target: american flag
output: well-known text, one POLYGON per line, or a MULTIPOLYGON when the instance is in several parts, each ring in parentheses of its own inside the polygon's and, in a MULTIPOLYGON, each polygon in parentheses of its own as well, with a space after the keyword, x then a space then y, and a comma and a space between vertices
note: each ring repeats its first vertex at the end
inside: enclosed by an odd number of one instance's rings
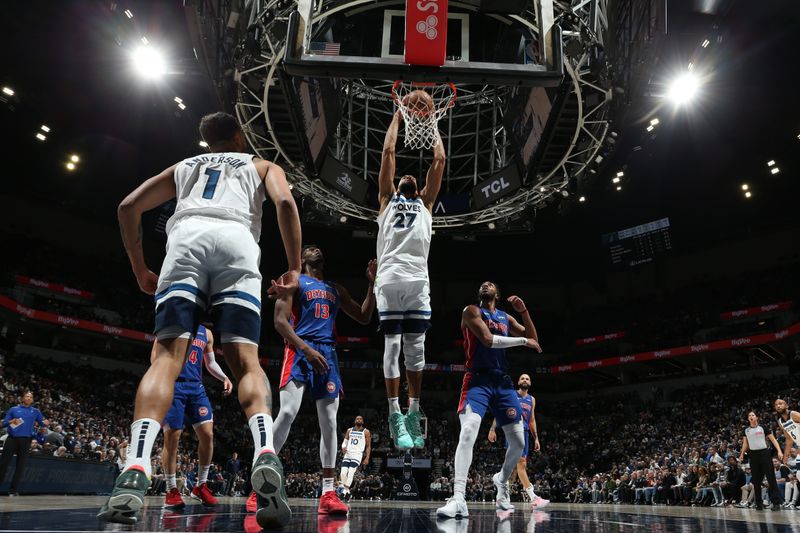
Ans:
POLYGON ((310 42, 309 54, 330 55, 340 55, 340 43, 328 42, 310 42))

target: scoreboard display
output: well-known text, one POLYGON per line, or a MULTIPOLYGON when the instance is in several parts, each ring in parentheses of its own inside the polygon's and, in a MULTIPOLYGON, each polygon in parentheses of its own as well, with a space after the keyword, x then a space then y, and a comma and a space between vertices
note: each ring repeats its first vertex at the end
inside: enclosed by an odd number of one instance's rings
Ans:
POLYGON ((631 267, 653 261, 657 256, 665 254, 671 250, 671 243, 669 218, 664 218, 648 223, 602 235, 603 246, 608 250, 609 261, 612 266, 625 267, 631 267))

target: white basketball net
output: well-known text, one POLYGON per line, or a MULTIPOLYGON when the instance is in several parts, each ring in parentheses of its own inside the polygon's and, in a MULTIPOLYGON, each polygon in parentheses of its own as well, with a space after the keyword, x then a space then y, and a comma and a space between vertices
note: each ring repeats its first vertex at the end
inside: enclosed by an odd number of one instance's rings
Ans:
POLYGON ((450 107, 454 105, 456 98, 456 89, 453 83, 438 84, 428 83, 415 83, 396 81, 393 86, 392 91, 393 98, 402 115, 405 127, 405 133, 404 144, 406 148, 415 149, 431 149, 439 139, 438 122, 445 114, 450 107), (429 112, 410 108, 403 101, 406 96, 416 90, 425 90, 433 98, 433 111, 429 112))

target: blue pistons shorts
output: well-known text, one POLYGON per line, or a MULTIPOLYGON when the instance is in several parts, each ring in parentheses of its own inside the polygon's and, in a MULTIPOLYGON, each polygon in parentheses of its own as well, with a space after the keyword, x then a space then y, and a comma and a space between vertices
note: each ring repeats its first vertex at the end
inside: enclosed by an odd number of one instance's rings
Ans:
POLYGON ((324 374, 317 374, 303 353, 290 344, 285 345, 283 366, 281 371, 280 388, 284 387, 293 380, 300 384, 307 385, 310 389, 310 393, 313 400, 326 399, 333 399, 339 397, 342 392, 342 388, 336 351, 334 343, 323 343, 304 340, 307 344, 326 358, 329 368, 328 372, 324 374))
MULTIPOLYGON (((530 442, 529 437, 530 434, 528 429, 526 428, 524 435, 524 446, 521 455, 521 459, 526 459, 528 455, 529 451, 529 446, 530 442)), ((506 438, 505 443, 505 448, 508 449, 508 442, 506 438)))
POLYGON ((201 382, 189 381, 176 381, 172 404, 163 422, 162 427, 178 430, 183 430, 186 424, 194 426, 207 422, 213 421, 213 414, 210 401, 201 382))
POLYGON ((508 424, 520 422, 522 415, 522 410, 517 393, 509 376, 499 371, 479 371, 475 372, 467 371, 464 376, 461 394, 457 412, 462 413, 468 405, 473 412, 483 417, 489 408, 497 421, 497 427, 502 427, 508 424))

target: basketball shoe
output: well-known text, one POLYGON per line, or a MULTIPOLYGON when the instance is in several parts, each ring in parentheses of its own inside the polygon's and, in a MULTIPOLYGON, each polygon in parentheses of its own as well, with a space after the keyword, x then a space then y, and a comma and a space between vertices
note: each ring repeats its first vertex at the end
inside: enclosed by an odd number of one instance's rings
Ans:
POLYGON ((208 487, 207 483, 203 483, 194 487, 191 492, 191 497, 192 497, 202 502, 203 505, 209 506, 213 506, 217 504, 217 500, 208 487))
POLYGON ((261 497, 256 515, 258 524, 266 529, 284 526, 291 518, 291 512, 285 490, 283 468, 281 461, 274 452, 265 451, 260 454, 255 463, 251 475, 251 483, 255 492, 261 497))
POLYGON ((339 499, 334 491, 329 491, 324 493, 323 493, 320 499, 318 510, 318 514, 325 514, 344 515, 348 513, 349 507, 339 499))
POLYGON ((508 482, 502 482, 500 479, 500 471, 491 478, 497 491, 496 500, 496 508, 503 510, 514 510, 514 506, 510 503, 509 489, 508 482))
POLYGON ((164 507, 168 509, 175 510, 179 510, 185 508, 185 503, 182 498, 178 489, 176 488, 172 488, 166 493, 164 507))
POLYGON ((530 501, 531 508, 536 509, 540 509, 546 506, 550 503, 550 500, 542 498, 538 495, 534 494, 530 501))
POLYGON ((421 423, 422 415, 419 411, 407 414, 405 417, 405 426, 407 431, 413 442, 413 448, 424 448, 425 442, 422 434, 421 423))
POLYGON ((401 450, 407 450, 414 447, 414 442, 408 432, 405 422, 404 414, 397 412, 389 414, 389 424, 390 432, 396 447, 401 450))
POLYGON ((139 511, 144 505, 145 492, 151 484, 142 467, 134 466, 123 472, 118 476, 111 494, 97 516, 100 520, 125 524, 135 524, 139 518, 139 511))
POLYGON ((255 513, 258 508, 258 497, 255 491, 252 491, 246 502, 246 512, 251 513, 255 513))
POLYGON ((465 518, 469 516, 467 505, 463 495, 457 493, 447 500, 446 504, 442 507, 438 508, 436 512, 437 516, 445 518, 465 518))

